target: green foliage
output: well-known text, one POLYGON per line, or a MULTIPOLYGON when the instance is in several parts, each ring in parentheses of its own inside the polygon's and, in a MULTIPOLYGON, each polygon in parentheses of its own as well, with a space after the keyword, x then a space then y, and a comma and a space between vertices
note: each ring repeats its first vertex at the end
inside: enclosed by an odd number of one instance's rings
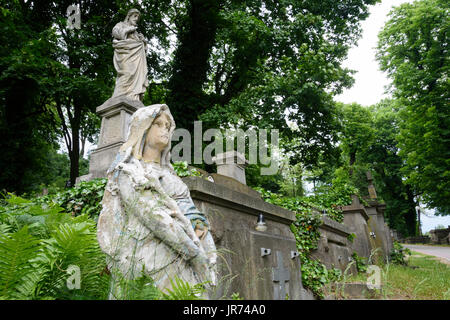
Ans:
POLYGON ((314 162, 319 150, 328 151, 334 147, 336 121, 335 111, 330 92, 336 93, 351 84, 350 70, 342 68, 339 63, 346 54, 348 46, 356 40, 359 34, 359 21, 367 18, 369 5, 378 2, 374 0, 364 0, 348 2, 299 1, 290 0, 281 2, 263 1, 228 2, 203 1, 199 3, 183 2, 179 4, 184 10, 174 27, 183 26, 178 32, 179 45, 176 49, 171 76, 168 85, 171 92, 167 101, 181 127, 191 128, 193 120, 200 119, 204 121, 205 129, 239 123, 240 127, 245 130, 252 126, 267 128, 279 128, 282 135, 290 139, 297 138, 297 147, 291 149, 306 162, 314 162), (297 132, 292 132, 285 124, 285 113, 289 110, 289 118, 303 128, 297 132))
POLYGON ((191 169, 190 170, 186 161, 177 161, 179 162, 174 162, 172 165, 176 173, 179 177, 194 176, 201 176, 201 173, 197 170, 195 168, 191 169))
POLYGON ((390 227, 397 230, 404 235, 415 235, 416 219, 414 197, 412 189, 404 183, 405 177, 402 170, 404 163, 400 157, 396 139, 400 119, 398 115, 399 104, 390 100, 384 100, 376 105, 366 108, 356 104, 348 105, 339 105, 341 112, 342 132, 340 133, 342 154, 342 164, 334 170, 334 175, 327 179, 334 184, 349 185, 357 189, 361 200, 364 204, 363 197, 368 197, 368 183, 366 175, 368 170, 372 173, 377 193, 377 199, 386 203, 385 217, 390 227))
POLYGON ((399 242, 395 241, 394 242, 393 248, 390 254, 390 262, 394 264, 404 265, 408 265, 406 259, 405 261, 406 255, 411 255, 411 250, 402 246, 399 242))
POLYGON ((241 297, 239 293, 235 292, 233 294, 232 292, 231 299, 234 300, 243 300, 245 299, 241 297))
POLYGON ((85 215, 81 215, 75 218, 64 212, 60 207, 33 202, 10 194, 9 198, 5 198, 0 209, 0 224, 2 231, 0 238, 0 295, 5 299, 105 299, 109 288, 109 277, 101 274, 106 266, 106 257, 99 248, 96 235, 96 223, 85 215), (69 275, 67 271, 70 266, 77 266, 80 270, 80 289, 69 290, 67 286, 69 275))
POLYGON ((325 265, 316 260, 310 259, 301 259, 302 284, 307 288, 313 291, 318 297, 322 296, 322 289, 328 282, 327 275, 329 274, 325 265))
POLYGON ((101 211, 102 207, 101 203, 107 181, 106 177, 87 181, 83 181, 68 190, 57 193, 54 195, 49 195, 44 197, 38 198, 38 202, 54 204, 61 207, 73 216, 85 214, 97 221, 99 215, 101 211))
POLYGON ((416 194, 421 194, 422 201, 429 206, 437 209, 438 214, 450 214, 450 132, 448 76, 450 68, 448 49, 448 2, 444 0, 421 0, 410 3, 406 3, 393 9, 390 14, 390 19, 380 33, 377 56, 382 70, 387 72, 392 81, 393 94, 400 108, 400 117, 398 141, 399 153, 404 163, 402 170, 407 182, 416 194))
POLYGON ((353 243, 353 242, 356 237, 357 236, 353 233, 352 233, 348 235, 347 238, 349 241, 353 243))
POLYGON ((155 284, 152 278, 148 276, 144 273, 140 277, 133 279, 128 279, 123 276, 118 270, 113 270, 114 274, 113 279, 111 283, 116 291, 110 293, 111 297, 116 300, 158 300, 162 298, 162 294, 155 284))
POLYGON ((358 273, 365 273, 367 270, 367 259, 363 257, 361 257, 355 252, 352 254, 352 258, 355 262, 358 273))
POLYGON ((302 283, 305 287, 311 289, 319 298, 324 298, 324 294, 323 290, 326 285, 331 282, 335 282, 340 280, 342 276, 341 270, 335 268, 327 269, 326 266, 319 261, 308 258, 303 257, 301 261, 302 283))
POLYGON ((175 278, 170 280, 173 289, 167 289, 162 293, 163 299, 168 300, 202 300, 202 296, 205 291, 204 283, 200 283, 193 286, 187 282, 176 276, 175 278))

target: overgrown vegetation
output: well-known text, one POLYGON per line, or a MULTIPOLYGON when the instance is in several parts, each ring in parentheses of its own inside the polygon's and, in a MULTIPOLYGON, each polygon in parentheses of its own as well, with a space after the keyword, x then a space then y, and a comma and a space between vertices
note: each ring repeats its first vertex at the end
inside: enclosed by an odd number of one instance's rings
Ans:
POLYGON ((291 225, 291 229, 295 237, 300 256, 301 264, 302 282, 304 286, 312 291, 318 297, 323 298, 324 294, 323 290, 326 284, 336 281, 342 276, 342 272, 338 269, 334 268, 328 270, 325 265, 310 256, 311 252, 316 249, 320 238, 319 228, 322 223, 321 213, 325 214, 330 218, 338 222, 342 222, 343 216, 338 207, 351 204, 351 195, 356 191, 354 187, 344 184, 334 188, 333 187, 321 188, 328 191, 311 196, 297 197, 285 197, 260 188, 257 189, 262 195, 264 200, 270 203, 278 205, 296 213, 296 221, 291 225))
MULTIPOLYGON (((67 211, 48 198, 27 200, 9 193, 1 202, 0 211, 0 300, 18 299, 23 300, 104 300, 112 297, 110 291, 112 278, 106 264, 106 257, 99 247, 97 239, 96 216, 97 209, 96 205, 90 205, 90 200, 84 203, 92 210, 67 211), (72 276, 79 272, 79 282, 72 276)), ((116 276, 115 281, 120 281, 121 295, 112 295, 116 299, 136 300, 175 299, 184 300, 201 299, 204 292, 202 284, 193 286, 177 278, 173 279, 173 289, 162 292, 157 289, 150 277, 145 276, 132 280, 121 278, 116 276)), ((101 179, 90 183, 84 183, 76 190, 72 189, 63 195, 76 195, 77 202, 100 194, 91 192, 102 187, 105 182, 101 179)), ((65 198, 58 194, 55 199, 65 198)))
POLYGON ((58 206, 62 208, 73 216, 78 216, 82 214, 85 214, 97 221, 99 215, 101 211, 102 207, 101 203, 103 196, 107 180, 106 178, 102 178, 98 179, 94 179, 89 181, 83 181, 76 185, 72 188, 49 195, 37 198, 36 200, 41 203, 58 206))
POLYGON ((3 204, 0 208, 0 295, 2 299, 105 299, 108 293, 109 277, 103 272, 105 268, 105 257, 98 245, 96 234, 96 222, 85 214, 74 217, 59 206, 33 202, 10 194, 7 198, 1 200, 3 204), (80 289, 69 290, 66 282, 70 275, 66 272, 70 266, 76 266, 80 272, 80 289))
MULTIPOLYGON (((393 260, 385 264, 379 264, 380 270, 381 282, 382 288, 376 299, 401 300, 450 300, 450 265, 439 262, 436 257, 424 255, 413 251, 403 250, 401 259, 393 260)), ((351 283, 355 282, 368 283, 368 273, 359 273, 356 275, 352 275, 339 283, 345 287, 345 283, 351 283)), ((338 297, 340 292, 337 292, 338 297)))
POLYGON ((402 246, 398 241, 394 241, 393 245, 393 249, 391 253, 390 254, 390 262, 394 264, 405 265, 407 265, 407 261, 406 259, 407 255, 411 255, 411 250, 402 246))

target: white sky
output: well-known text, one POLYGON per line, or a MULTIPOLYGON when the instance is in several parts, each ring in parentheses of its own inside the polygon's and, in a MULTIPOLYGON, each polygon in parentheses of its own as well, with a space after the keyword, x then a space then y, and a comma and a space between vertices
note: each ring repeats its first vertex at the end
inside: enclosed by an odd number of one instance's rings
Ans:
POLYGON ((336 96, 334 100, 346 103, 356 102, 362 105, 367 106, 377 103, 383 98, 388 96, 384 94, 385 88, 389 83, 385 73, 381 72, 375 57, 375 49, 377 45, 378 38, 378 34, 388 19, 388 14, 392 7, 407 2, 413 2, 410 0, 383 0, 382 2, 370 8, 370 15, 362 24, 363 31, 362 37, 358 42, 357 46, 350 49, 348 58, 343 64, 343 66, 358 71, 354 76, 356 82, 351 89, 344 90, 343 94, 336 96))

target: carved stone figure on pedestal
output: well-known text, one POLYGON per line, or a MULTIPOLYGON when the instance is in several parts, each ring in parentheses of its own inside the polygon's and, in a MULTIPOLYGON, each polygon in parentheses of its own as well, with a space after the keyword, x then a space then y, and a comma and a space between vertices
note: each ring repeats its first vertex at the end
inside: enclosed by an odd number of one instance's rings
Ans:
MULTIPOLYGON (((156 286, 161 289, 171 288, 170 280, 177 276, 191 284, 209 281, 212 285, 216 285, 216 248, 209 229, 209 223, 204 214, 198 211, 191 198, 188 187, 175 173, 170 163, 171 136, 175 128, 175 123, 167 105, 154 105, 138 109, 130 119, 128 140, 123 144, 115 160, 108 171, 108 181, 102 203, 103 208, 98 221, 98 238, 101 249, 107 254, 109 271, 120 272, 125 278, 132 279, 142 276, 142 271, 154 279, 156 286)), ((120 288, 113 288, 112 298, 120 298, 120 288)))
POLYGON ((117 72, 116 84, 112 98, 124 96, 132 100, 137 100, 142 101, 143 96, 148 86, 148 81, 147 77, 148 71, 146 57, 147 41, 142 34, 137 32, 137 24, 140 14, 137 9, 131 9, 128 13, 124 21, 116 24, 112 31, 112 34, 114 38, 113 42, 114 54, 114 65, 117 72))

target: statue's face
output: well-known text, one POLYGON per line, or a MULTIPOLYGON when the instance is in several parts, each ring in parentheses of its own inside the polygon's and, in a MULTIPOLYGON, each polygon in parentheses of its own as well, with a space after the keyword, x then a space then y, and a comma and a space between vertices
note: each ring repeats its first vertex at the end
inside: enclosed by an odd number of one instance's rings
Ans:
POLYGON ((161 151, 167 147, 170 139, 169 135, 171 124, 169 117, 166 113, 163 112, 154 120, 146 138, 146 146, 157 149, 161 151))
POLYGON ((138 13, 134 13, 130 16, 129 21, 129 22, 132 26, 136 26, 139 19, 139 15, 138 13))

